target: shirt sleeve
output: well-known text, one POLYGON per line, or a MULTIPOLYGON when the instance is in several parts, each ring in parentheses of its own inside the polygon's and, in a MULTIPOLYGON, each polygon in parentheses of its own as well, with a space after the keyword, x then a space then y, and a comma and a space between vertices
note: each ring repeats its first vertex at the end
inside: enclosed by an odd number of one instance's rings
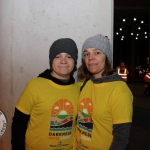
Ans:
POLYGON ((132 120, 133 106, 133 96, 131 92, 130 91, 127 86, 120 86, 116 91, 116 92, 113 97, 112 100, 113 98, 111 105, 112 120, 113 124, 129 123, 130 122, 131 124, 132 120))
POLYGON ((16 108, 15 107, 15 111, 12 123, 11 132, 11 140, 12 150, 25 150, 25 134, 27 127, 28 121, 30 117, 30 115, 27 115, 23 113, 16 108))
POLYGON ((35 103, 35 99, 33 95, 33 87, 32 89, 33 83, 29 81, 26 86, 19 98, 18 102, 17 100, 16 108, 25 114, 30 115, 31 111, 32 111, 32 107, 33 107, 35 103))
POLYGON ((127 145, 128 144, 130 131, 131 123, 125 123, 123 124, 114 124, 113 127, 113 140, 109 150, 125 150, 125 149, 127 145))

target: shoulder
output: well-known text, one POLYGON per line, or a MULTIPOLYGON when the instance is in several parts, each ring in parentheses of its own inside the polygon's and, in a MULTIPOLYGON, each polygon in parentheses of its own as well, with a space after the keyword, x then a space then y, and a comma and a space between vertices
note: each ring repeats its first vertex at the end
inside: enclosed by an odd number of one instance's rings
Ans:
POLYGON ((77 88, 79 89, 81 85, 80 81, 78 81, 73 84, 72 85, 77 88))
POLYGON ((128 86, 126 82, 122 81, 114 81, 109 83, 112 84, 110 86, 116 90, 122 92, 120 91, 125 92, 126 91, 127 92, 131 92, 129 87, 128 86))
POLYGON ((90 79, 83 79, 79 81, 78 80, 78 84, 80 88, 80 90, 81 92, 83 88, 89 80, 90 79))
POLYGON ((128 89, 128 84, 127 86, 126 82, 119 80, 121 81, 115 81, 109 82, 113 85, 111 86, 115 86, 116 88, 127 87, 128 89))
POLYGON ((46 81, 47 79, 46 78, 38 77, 37 78, 33 78, 28 81, 29 83, 36 82, 46 81))
POLYGON ((34 78, 30 79, 27 83, 27 85, 32 86, 37 86, 37 85, 45 83, 47 79, 39 77, 38 78, 34 78))

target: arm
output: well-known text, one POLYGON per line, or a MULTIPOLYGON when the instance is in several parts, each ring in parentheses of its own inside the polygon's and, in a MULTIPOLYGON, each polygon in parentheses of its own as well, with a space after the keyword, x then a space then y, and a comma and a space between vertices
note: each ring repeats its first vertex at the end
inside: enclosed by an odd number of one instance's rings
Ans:
POLYGON ((127 69, 127 74, 128 76, 129 72, 127 69))
POLYGON ((129 135, 130 131, 131 123, 123 123, 121 124, 114 124, 113 127, 113 140, 109 150, 125 150, 126 146, 128 143, 129 135))
POLYGON ((30 117, 30 115, 27 115, 23 113, 16 108, 15 107, 15 111, 12 124, 11 131, 11 140, 12 150, 25 150, 25 134, 27 127, 28 121, 30 117))

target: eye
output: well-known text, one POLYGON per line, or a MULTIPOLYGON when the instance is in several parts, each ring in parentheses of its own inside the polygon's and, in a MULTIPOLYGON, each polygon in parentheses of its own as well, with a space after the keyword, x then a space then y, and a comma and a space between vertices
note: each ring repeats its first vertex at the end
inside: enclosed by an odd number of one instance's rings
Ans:
POLYGON ((72 58, 71 55, 68 55, 67 58, 72 58))
POLYGON ((86 52, 82 55, 85 57, 89 56, 89 53, 86 52))
POLYGON ((55 59, 56 58, 60 58, 60 55, 56 55, 55 59))
POLYGON ((96 51, 95 54, 96 55, 101 54, 101 52, 100 51, 96 51))

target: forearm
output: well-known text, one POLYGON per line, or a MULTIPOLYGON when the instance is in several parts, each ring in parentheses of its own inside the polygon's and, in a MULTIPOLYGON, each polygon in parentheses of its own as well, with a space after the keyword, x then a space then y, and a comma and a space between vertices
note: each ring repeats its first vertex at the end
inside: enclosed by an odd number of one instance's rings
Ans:
POLYGON ((119 124, 113 125, 113 140, 109 150, 125 150, 125 149, 127 145, 128 144, 130 131, 131 123, 125 123, 123 124, 119 124))
POLYGON ((12 123, 11 132, 11 138, 12 150, 25 150, 25 133, 27 128, 27 124, 30 117, 30 115, 27 115, 23 113, 16 108, 15 111, 12 123))

